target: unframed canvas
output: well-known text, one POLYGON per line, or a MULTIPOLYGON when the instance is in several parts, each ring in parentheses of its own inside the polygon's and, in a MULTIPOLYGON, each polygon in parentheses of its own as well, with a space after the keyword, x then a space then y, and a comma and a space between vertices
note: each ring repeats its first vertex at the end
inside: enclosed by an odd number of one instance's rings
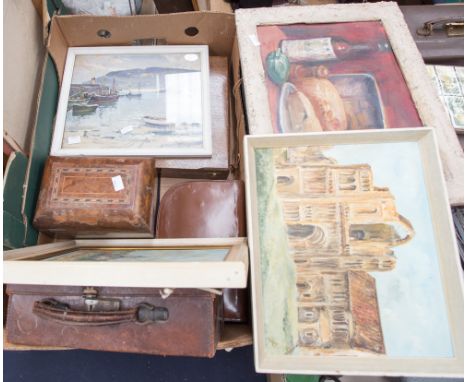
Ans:
POLYGON ((271 136, 246 136, 245 149, 249 234, 253 296, 255 354, 257 371, 315 374, 406 375, 463 375, 463 301, 458 258, 448 204, 432 129, 421 128, 339 133, 288 134, 271 136))
POLYGON ((463 165, 463 152, 426 71, 424 64, 397 4, 388 2, 375 4, 336 4, 307 7, 296 7, 264 9, 241 9, 236 11, 236 21, 244 82, 246 105, 250 134, 291 133, 325 131, 414 127, 426 125, 436 127, 451 204, 463 204, 463 180, 461 176, 463 165))
POLYGON ((209 59, 207 46, 149 46, 145 47, 99 47, 69 48, 63 78, 51 150, 51 155, 143 155, 175 157, 211 156, 211 135, 209 93, 209 59))

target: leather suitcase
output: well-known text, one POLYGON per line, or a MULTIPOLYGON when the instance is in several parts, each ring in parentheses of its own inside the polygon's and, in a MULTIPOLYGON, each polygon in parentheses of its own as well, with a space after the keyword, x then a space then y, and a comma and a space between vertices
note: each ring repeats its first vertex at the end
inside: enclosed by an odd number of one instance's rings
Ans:
POLYGON ((447 4, 445 5, 422 5, 400 6, 401 10, 419 50, 425 62, 433 64, 443 65, 464 66, 464 4, 447 4))
MULTIPOLYGON (((456 66, 464 66, 464 4, 439 4, 441 5, 407 6, 400 6, 401 10, 419 50, 424 60, 427 64, 456 66)), ((463 132, 457 132, 460 145, 464 148, 463 132)))
POLYGON ((7 340, 12 343, 26 345, 64 347, 119 352, 130 352, 163 355, 214 357, 221 327, 222 304, 218 295, 197 289, 176 289, 172 290, 145 288, 89 288, 58 286, 8 285, 7 292, 9 299, 7 321, 7 340))
MULTIPOLYGON (((186 182, 175 185, 168 189, 161 198, 156 231, 156 238, 189 238, 240 237, 246 236, 244 186, 243 181, 231 180, 229 181, 198 181, 186 182)), ((248 317, 248 289, 223 289, 224 321, 231 322, 246 322, 248 317)))
POLYGON ((147 158, 70 157, 49 157, 45 166, 33 224, 38 230, 54 237, 67 238, 75 237, 82 238, 114 237, 125 238, 154 238, 155 220, 156 192, 154 160, 147 158))

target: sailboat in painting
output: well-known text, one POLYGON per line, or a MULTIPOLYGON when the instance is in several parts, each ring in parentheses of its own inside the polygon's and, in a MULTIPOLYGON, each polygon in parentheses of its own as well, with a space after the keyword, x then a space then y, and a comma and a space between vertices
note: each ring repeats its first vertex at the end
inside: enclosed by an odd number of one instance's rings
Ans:
MULTIPOLYGON (((161 132, 172 132, 175 127, 175 122, 170 122, 165 118, 156 116, 147 115, 143 117, 143 121, 148 125, 152 127, 156 128, 161 132)), ((161 89, 160 80, 160 74, 156 72, 155 77, 155 82, 156 86, 155 89, 156 95, 166 90, 161 89)))

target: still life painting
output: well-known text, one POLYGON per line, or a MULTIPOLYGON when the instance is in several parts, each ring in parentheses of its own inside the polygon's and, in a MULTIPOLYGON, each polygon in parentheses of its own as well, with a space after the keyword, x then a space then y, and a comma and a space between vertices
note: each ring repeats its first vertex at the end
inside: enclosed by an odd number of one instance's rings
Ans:
MULTIPOLYGON (((236 9, 236 25, 242 69, 246 113, 248 120, 249 134, 256 135, 290 133, 381 131, 430 126, 436 131, 450 197, 451 204, 463 204, 463 179, 454 175, 461 173, 463 166, 463 153, 443 106, 438 98, 421 56, 398 4, 394 2, 334 4, 264 9, 236 9)), ((453 104, 453 109, 460 109, 459 105, 453 104)))
POLYGON ((209 106, 209 70, 207 46, 154 46, 150 47, 119 47, 69 48, 58 109, 51 155, 140 155, 167 156, 211 156, 211 132, 209 106))
POLYGON ((273 25, 261 25, 256 28, 260 46, 260 51, 266 76, 266 83, 273 127, 275 131, 280 133, 369 129, 420 126, 421 122, 381 21, 362 21, 349 23, 273 25))
MULTIPOLYGON (((404 369, 405 359, 411 368, 417 368, 414 359, 455 359, 455 348, 449 312, 445 281, 441 275, 443 265, 430 201, 426 187, 427 175, 423 168, 419 143, 415 141, 387 142, 382 134, 401 133, 397 130, 385 131, 339 133, 348 143, 330 144, 337 134, 315 133, 249 137, 249 184, 251 216, 250 229, 252 272, 256 289, 256 316, 258 351, 257 356, 266 361, 258 361, 256 370, 293 372, 307 370, 314 372, 335 373, 349 367, 364 374, 376 365, 351 362, 357 357, 368 362, 394 360, 403 361, 392 371, 404 369)), ((456 248, 450 235, 446 240, 453 244, 452 254, 457 264, 456 248)), ((421 131, 428 129, 402 129, 421 131)))

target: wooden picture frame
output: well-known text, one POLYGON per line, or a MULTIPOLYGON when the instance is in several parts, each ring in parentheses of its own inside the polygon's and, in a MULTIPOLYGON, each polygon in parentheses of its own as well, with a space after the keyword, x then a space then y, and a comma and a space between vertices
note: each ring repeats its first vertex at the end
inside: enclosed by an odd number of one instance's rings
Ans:
MULTIPOLYGON (((287 72, 283 54, 280 58, 274 56, 270 63, 275 76, 270 76, 264 52, 262 38, 272 38, 273 32, 269 29, 262 36, 259 32, 259 28, 270 27, 285 28, 294 26, 289 35, 301 42, 305 35, 299 29, 316 27, 313 37, 317 40, 317 31, 329 30, 327 26, 341 23, 345 31, 345 24, 376 22, 383 27, 383 35, 388 41, 394 56, 392 66, 397 67, 406 93, 404 99, 410 100, 420 123, 414 123, 414 119, 409 119, 404 123, 395 125, 382 123, 380 127, 401 127, 430 126, 435 128, 440 144, 440 153, 448 186, 450 202, 453 206, 463 204, 464 197, 463 188, 463 153, 453 129, 426 70, 424 63, 401 12, 395 2, 373 4, 332 4, 326 5, 264 9, 240 9, 236 11, 236 22, 243 75, 245 80, 243 81, 250 135, 260 135, 278 132, 275 120, 277 111, 270 106, 281 96, 271 93, 271 85, 275 82, 283 82, 287 72)), ((380 95, 388 95, 398 102, 400 95, 395 89, 382 91, 380 95)), ((317 63, 330 67, 326 57, 322 57, 317 63)), ((304 115, 309 116, 311 107, 304 103, 304 115)), ((361 30, 361 41, 366 42, 368 38, 361 30)), ((396 107, 393 115, 398 115, 400 107, 396 107)), ((299 46, 291 46, 290 50, 297 50, 299 46)), ((346 33, 339 35, 346 39, 346 33)), ((273 52, 274 46, 267 46, 273 52)), ((317 74, 318 78, 324 74, 317 74)), ((292 72, 286 75, 291 76, 292 72)))
POLYGON ((208 45, 173 46, 86 47, 68 48, 51 149, 51 156, 102 155, 176 157, 209 157, 212 153, 212 134, 211 130, 208 45))
POLYGON ((245 288, 247 284, 248 262, 248 250, 245 238, 204 238, 200 239, 116 239, 72 240, 12 250, 4 252, 4 282, 10 284, 53 285, 78 285, 124 287, 179 288, 245 288), (99 261, 42 261, 53 257, 68 254, 73 251, 86 249, 107 250, 153 249, 160 250, 174 249, 185 250, 226 249, 227 253, 223 259, 213 260, 206 259, 202 260, 192 259, 185 261, 157 261, 102 261, 102 257, 99 261))
POLYGON ((252 284, 252 305, 256 370, 261 373, 370 375, 463 376, 463 301, 462 274, 434 129, 428 128, 409 129, 377 130, 345 132, 246 136, 244 142, 248 228, 252 284), (415 345, 421 338, 434 340, 429 347, 415 345), (428 283, 439 291, 435 294, 424 286, 430 273, 433 277, 428 283), (433 332, 443 326, 446 332, 435 340, 433 332), (368 162, 357 162, 351 156, 374 158, 368 162), (441 326, 435 325, 439 313, 445 317, 441 326), (383 234, 390 226, 399 228, 391 234, 383 234), (411 189, 411 182, 416 180, 419 187, 411 189), (427 261, 431 264, 429 269, 422 265, 427 261), (445 345, 438 342, 443 336, 445 345), (398 298, 391 293, 401 293, 398 298))

